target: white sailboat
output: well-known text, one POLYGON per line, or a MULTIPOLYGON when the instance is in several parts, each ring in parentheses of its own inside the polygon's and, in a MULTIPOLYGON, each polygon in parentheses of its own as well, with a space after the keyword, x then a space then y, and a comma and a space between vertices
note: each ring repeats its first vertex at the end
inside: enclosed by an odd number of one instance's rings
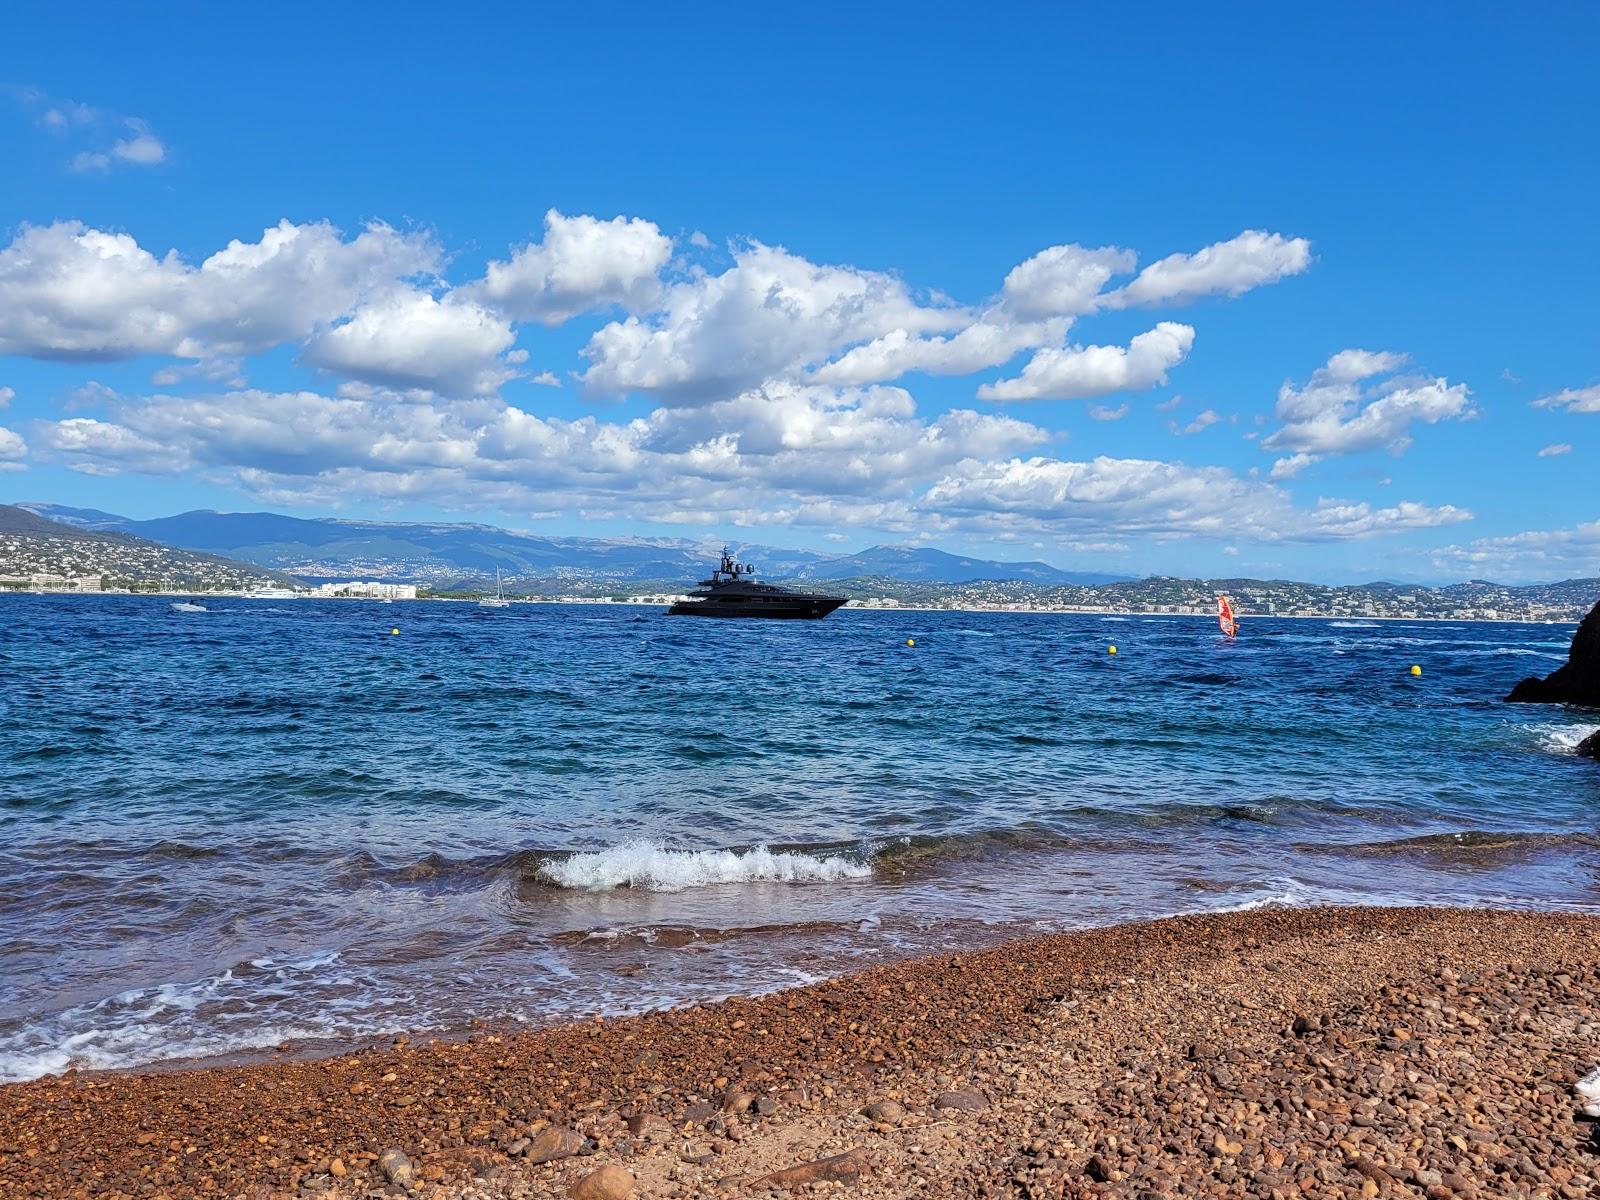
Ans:
POLYGON ((504 597, 500 569, 496 569, 496 595, 492 597, 483 597, 478 603, 481 608, 501 608, 508 607, 511 601, 504 597))

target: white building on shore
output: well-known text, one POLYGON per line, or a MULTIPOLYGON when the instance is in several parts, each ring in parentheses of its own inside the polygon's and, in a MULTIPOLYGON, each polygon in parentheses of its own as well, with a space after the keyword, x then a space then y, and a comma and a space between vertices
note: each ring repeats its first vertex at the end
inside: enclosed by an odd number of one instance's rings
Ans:
POLYGON ((103 590, 103 575, 71 576, 43 573, 32 573, 27 575, 0 577, 0 588, 44 592, 99 592, 103 590))
POLYGON ((404 584, 373 581, 350 581, 320 584, 311 594, 314 598, 342 598, 396 600, 417 598, 418 588, 417 584, 404 584))

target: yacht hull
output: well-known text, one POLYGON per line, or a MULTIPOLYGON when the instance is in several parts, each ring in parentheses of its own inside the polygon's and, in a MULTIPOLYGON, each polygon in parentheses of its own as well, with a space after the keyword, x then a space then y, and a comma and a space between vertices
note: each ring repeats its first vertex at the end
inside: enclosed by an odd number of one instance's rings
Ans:
POLYGON ((716 598, 676 602, 669 609, 667 615, 741 619, 815 620, 823 618, 845 603, 845 598, 820 595, 795 595, 782 598, 741 600, 716 598))

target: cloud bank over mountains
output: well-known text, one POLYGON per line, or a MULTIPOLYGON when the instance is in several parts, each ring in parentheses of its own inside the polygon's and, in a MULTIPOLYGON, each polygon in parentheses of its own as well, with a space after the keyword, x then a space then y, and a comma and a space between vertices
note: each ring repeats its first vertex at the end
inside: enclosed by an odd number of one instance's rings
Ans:
MULTIPOLYGON (((1337 353, 1302 386, 1284 384, 1263 448, 1278 456, 1268 478, 1179 461, 1063 453, 1064 435, 1026 418, 1040 406, 1142 392, 1165 383, 1203 337, 1203 316, 1169 320, 1165 311, 1228 300, 1310 269, 1307 240, 1256 230, 1147 264, 1126 247, 1048 246, 1007 271, 988 298, 965 305, 889 272, 813 261, 782 247, 744 239, 719 254, 701 234, 676 239, 647 219, 550 213, 538 239, 490 257, 480 277, 451 282, 451 256, 432 233, 374 222, 350 235, 325 222, 281 223, 196 261, 143 246, 129 234, 69 221, 21 228, 0 252, 0 354, 89 364, 155 358, 156 391, 91 390, 86 409, 0 435, 0 462, 57 461, 88 474, 196 472, 274 502, 331 505, 364 500, 677 522, 848 528, 1080 544, 1090 536, 1204 537, 1319 542, 1454 524, 1472 515, 1453 505, 1298 502, 1282 482, 1328 458, 1375 449, 1402 453, 1420 426, 1474 415, 1465 386, 1402 374, 1403 356, 1354 350, 1337 353), (283 350, 321 386, 287 390, 247 386, 253 358, 283 350), (545 392, 512 404, 503 393, 522 383, 566 384, 598 407, 580 417, 537 411, 545 392), (969 403, 925 414, 914 397, 915 376, 973 377, 969 403), (1098 314, 1151 315, 1122 345, 1078 334, 1098 314), (577 361, 553 361, 542 331, 587 322, 577 361)), ((1181 431, 1195 433, 1224 419, 1209 408, 1181 431)), ((1099 421, 1125 416, 1128 403, 1092 408, 1099 421)))

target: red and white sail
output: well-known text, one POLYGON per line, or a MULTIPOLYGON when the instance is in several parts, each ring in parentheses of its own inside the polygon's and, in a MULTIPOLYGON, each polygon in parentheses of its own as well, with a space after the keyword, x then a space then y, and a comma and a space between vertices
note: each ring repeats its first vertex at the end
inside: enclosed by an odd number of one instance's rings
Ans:
POLYGON ((1225 636, 1231 638, 1237 635, 1239 624, 1234 612, 1230 598, 1225 594, 1218 596, 1218 617, 1220 629, 1225 636))

